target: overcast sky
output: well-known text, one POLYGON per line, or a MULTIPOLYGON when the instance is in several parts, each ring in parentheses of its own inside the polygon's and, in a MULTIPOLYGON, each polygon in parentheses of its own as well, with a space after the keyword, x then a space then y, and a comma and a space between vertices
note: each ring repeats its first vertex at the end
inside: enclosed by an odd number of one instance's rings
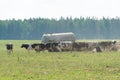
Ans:
POLYGON ((1 20, 8 19, 14 19, 12 18, 19 19, 25 19, 23 18, 29 19, 30 17, 32 18, 36 18, 40 17, 45 18, 55 18, 59 19, 61 16, 66 17, 70 17, 70 16, 79 18, 80 16, 85 17, 92 17, 92 16, 100 18, 104 17, 115 18, 116 16, 120 17, 120 0, 0 0, 0 18, 1 20))

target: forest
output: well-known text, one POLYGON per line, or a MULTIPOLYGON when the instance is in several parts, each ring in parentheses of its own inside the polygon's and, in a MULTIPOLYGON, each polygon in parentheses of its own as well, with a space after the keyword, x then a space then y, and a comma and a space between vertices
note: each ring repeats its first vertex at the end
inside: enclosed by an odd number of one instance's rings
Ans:
POLYGON ((98 19, 94 17, 92 18, 87 17, 87 18, 82 17, 78 18, 67 17, 65 18, 61 17, 60 19, 56 19, 40 18, 32 18, 21 20, 20 19, 18 20, 13 19, 9 20, 0 20, 0 39, 3 40, 9 40, 7 39, 14 40, 40 40, 43 34, 46 33, 54 33, 69 32, 73 32, 75 35, 77 39, 120 39, 120 19, 119 17, 113 18, 106 18, 98 19))

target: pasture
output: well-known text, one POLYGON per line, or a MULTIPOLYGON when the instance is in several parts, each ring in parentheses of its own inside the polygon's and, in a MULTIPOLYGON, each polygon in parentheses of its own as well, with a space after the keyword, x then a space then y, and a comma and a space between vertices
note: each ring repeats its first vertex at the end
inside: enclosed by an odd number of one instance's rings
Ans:
POLYGON ((35 51, 31 51, 29 54, 25 49, 20 48, 21 44, 26 43, 37 43, 40 41, 36 40, 0 40, 0 80, 120 80, 120 52, 104 52, 100 53, 84 52, 46 52, 48 51, 37 53, 35 51), (14 46, 13 53, 11 54, 7 54, 5 44, 10 43, 8 42, 12 42, 14 46))

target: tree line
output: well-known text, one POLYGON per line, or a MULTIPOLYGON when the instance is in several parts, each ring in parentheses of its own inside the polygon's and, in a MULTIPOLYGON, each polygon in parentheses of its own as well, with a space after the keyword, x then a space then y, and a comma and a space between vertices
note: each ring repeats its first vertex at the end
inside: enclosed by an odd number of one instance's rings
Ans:
POLYGON ((76 18, 69 17, 65 18, 61 17, 59 20, 55 19, 39 18, 33 18, 21 20, 14 20, 16 19, 8 20, 0 20, 0 39, 13 39, 20 40, 18 39, 25 40, 36 40, 41 39, 42 35, 45 33, 54 33, 69 32, 73 32, 75 35, 77 39, 120 39, 120 18, 114 18, 108 19, 110 18, 105 18, 103 17, 102 19, 92 18, 82 18, 84 17, 76 18))

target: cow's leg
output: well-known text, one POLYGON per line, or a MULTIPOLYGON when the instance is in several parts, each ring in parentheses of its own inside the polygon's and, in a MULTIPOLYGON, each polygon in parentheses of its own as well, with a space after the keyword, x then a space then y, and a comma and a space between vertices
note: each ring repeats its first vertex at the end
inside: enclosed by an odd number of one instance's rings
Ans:
POLYGON ((62 51, 60 47, 56 47, 59 52, 63 52, 62 51))
POLYGON ((7 53, 9 53, 9 50, 7 50, 7 53))
POLYGON ((30 53, 30 51, 31 50, 27 49, 28 53, 30 53))
POLYGON ((11 50, 7 50, 7 53, 10 54, 11 52, 11 50))
POLYGON ((13 53, 13 49, 12 50, 11 48, 10 53, 13 53))

